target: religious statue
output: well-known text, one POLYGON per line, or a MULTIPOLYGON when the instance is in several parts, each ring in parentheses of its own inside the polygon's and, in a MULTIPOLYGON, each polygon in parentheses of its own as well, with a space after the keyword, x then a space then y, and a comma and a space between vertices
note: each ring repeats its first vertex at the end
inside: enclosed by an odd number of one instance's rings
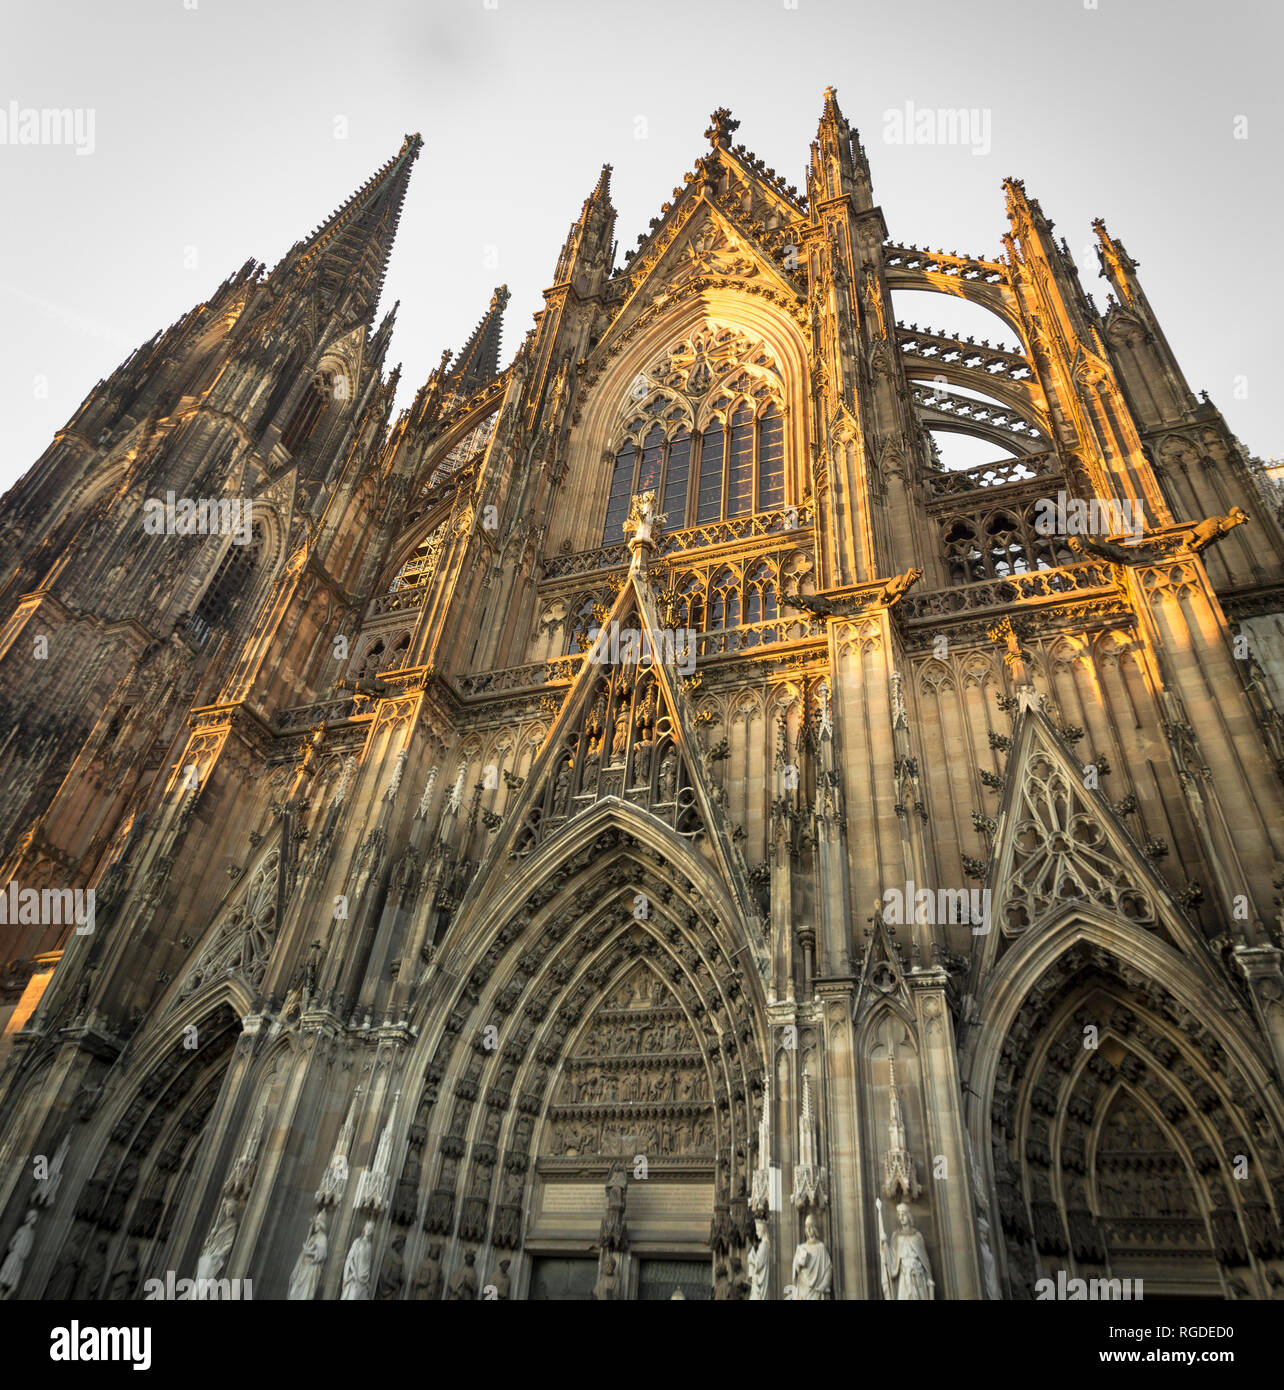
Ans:
POLYGON ((808 1214, 805 1223, 805 1240, 797 1246, 792 1267, 795 1301, 821 1301, 829 1299, 833 1273, 831 1259, 820 1238, 815 1216, 808 1214))
POLYGON ((60 1301, 72 1298, 83 1267, 82 1258, 88 1233, 88 1227, 81 1227, 73 1234, 60 1254, 43 1295, 45 1301, 60 1301))
POLYGON ((609 1251, 604 1251, 602 1257, 599 1275, 592 1292, 592 1300, 597 1301, 618 1301, 620 1284, 617 1262, 614 1255, 609 1251))
POLYGON ((881 1199, 876 1199, 881 1259, 881 1284, 884 1298, 890 1300, 934 1300, 934 1284, 923 1235, 914 1227, 909 1206, 903 1202, 897 1205, 898 1226, 889 1241, 883 1226, 881 1199))
POLYGON ((510 1297, 511 1281, 508 1271, 511 1262, 508 1258, 500 1261, 498 1270, 492 1275, 490 1286, 495 1290, 495 1301, 508 1301, 510 1297))
POLYGON ((105 1236, 99 1236, 85 1263, 83 1279, 83 1288, 79 1296, 88 1300, 97 1299, 105 1272, 108 1243, 105 1236))
POLYGON ((442 1280, 440 1264, 441 1244, 435 1243, 429 1247, 416 1272, 414 1287, 414 1300, 419 1301, 435 1301, 440 1297, 442 1280))
POLYGON ((372 1271, 372 1239, 374 1231, 374 1223, 366 1220, 361 1234, 353 1242, 345 1259, 341 1297, 345 1301, 368 1300, 371 1295, 372 1271))
POLYGON ((195 1296, 198 1300, 214 1297, 210 1285, 220 1278, 235 1240, 239 1224, 239 1218, 236 1202, 229 1198, 223 1202, 218 1219, 209 1234, 198 1259, 196 1278, 197 1284, 195 1296))
POLYGON ((625 1213, 628 1181, 625 1166, 621 1163, 616 1163, 611 1172, 606 1185, 606 1208, 600 1232, 600 1243, 603 1249, 618 1249, 623 1247, 626 1238, 625 1223, 625 1213))
POLYGON ((562 763, 555 781, 553 801, 553 814, 565 814, 568 808, 568 803, 573 764, 572 759, 568 756, 562 763))
POLYGON ((318 1211, 313 1217, 306 1239, 291 1276, 288 1288, 287 1299, 291 1301, 310 1301, 316 1296, 328 1251, 327 1222, 324 1211, 318 1211))
POLYGON ((672 747, 666 753, 660 764, 658 791, 658 799, 660 803, 671 802, 674 798, 676 790, 677 772, 677 755, 672 747))
POLYGON ((25 1263, 31 1253, 34 1243, 34 1228, 39 1213, 33 1208, 27 1211, 23 1223, 9 1240, 5 1261, 0 1266, 0 1300, 10 1298, 19 1284, 25 1263))
POLYGON ((764 1301, 769 1298, 771 1249, 767 1222, 759 1218, 755 1223, 755 1230, 758 1238, 756 1244, 750 1247, 748 1254, 748 1272, 749 1286, 748 1299, 752 1301, 764 1301))
POLYGON ((392 1246, 386 1257, 377 1283, 376 1298, 381 1301, 395 1301, 401 1298, 405 1276, 403 1251, 406 1237, 399 1235, 392 1242, 392 1246))
POLYGON ((464 1262, 452 1277, 447 1292, 447 1300, 460 1301, 472 1301, 477 1299, 478 1283, 475 1267, 475 1254, 472 1250, 464 1253, 464 1262))

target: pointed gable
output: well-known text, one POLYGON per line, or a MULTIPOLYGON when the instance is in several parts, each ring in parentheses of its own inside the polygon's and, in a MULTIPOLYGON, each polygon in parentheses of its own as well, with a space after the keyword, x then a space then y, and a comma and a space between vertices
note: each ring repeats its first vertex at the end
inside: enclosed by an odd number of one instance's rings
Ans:
POLYGON ((994 899, 990 915, 1000 944, 1037 930, 1077 906, 1108 912, 1145 930, 1161 930, 1174 937, 1194 937, 1181 907, 1126 828, 1102 790, 1086 785, 1085 767, 1072 754, 1043 711, 1030 705, 1019 713, 1007 766, 1007 782, 995 835, 995 845, 989 877, 994 899))

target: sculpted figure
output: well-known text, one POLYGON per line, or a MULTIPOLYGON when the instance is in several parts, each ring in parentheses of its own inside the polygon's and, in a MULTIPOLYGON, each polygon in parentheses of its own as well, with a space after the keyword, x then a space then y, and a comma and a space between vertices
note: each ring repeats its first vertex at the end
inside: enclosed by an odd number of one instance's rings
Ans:
POLYGON ((599 1275, 592 1292, 592 1298, 596 1301, 616 1301, 619 1296, 619 1276, 615 1256, 608 1251, 603 1254, 599 1275))
POLYGON ((673 801, 676 791, 677 769, 677 755, 671 747, 666 753, 661 762, 659 775, 658 798, 661 803, 673 801))
POLYGON ((440 1265, 441 1247, 439 1243, 433 1243, 421 1261, 415 1277, 414 1294, 415 1301, 434 1301, 440 1297, 442 1280, 440 1265))
POLYGON ((324 1211, 319 1211, 313 1218, 301 1252, 291 1276, 287 1297, 291 1301, 311 1301, 315 1296, 321 1279, 328 1250, 327 1223, 324 1211))
POLYGON ((796 1249, 792 1267, 792 1276, 795 1289, 795 1299, 801 1301, 822 1301, 828 1299, 832 1282, 832 1261, 820 1237, 814 1215, 808 1215, 805 1222, 805 1239, 796 1249))
POLYGON ((99 1237, 85 1264, 83 1287, 79 1296, 89 1300, 97 1299, 105 1271, 108 1243, 106 1237, 99 1237))
POLYGON ((360 1235, 352 1243, 344 1264, 341 1300, 348 1301, 369 1299, 371 1295, 372 1273, 372 1239, 374 1231, 374 1223, 367 1220, 360 1235))
POLYGON ((196 1277, 197 1281, 196 1299, 209 1299, 212 1295, 208 1283, 220 1278, 235 1240, 239 1224, 239 1217, 235 1201, 229 1198, 223 1202, 219 1218, 210 1232, 198 1260, 196 1277))
POLYGON ((61 1253, 45 1290, 44 1297, 45 1301, 64 1300, 71 1298, 83 1267, 82 1258, 89 1228, 80 1228, 71 1238, 61 1253))
POLYGON ((881 1200, 876 1199, 882 1264, 882 1285, 884 1298, 898 1300, 934 1300, 934 1283, 923 1237, 913 1225, 910 1209, 904 1202, 897 1205, 898 1227, 889 1241, 883 1228, 881 1200))
POLYGON ((510 1296, 511 1280, 508 1272, 511 1262, 508 1258, 500 1261, 498 1270, 493 1274, 490 1282, 495 1291, 496 1301, 507 1301, 510 1296))
POLYGON ((12 1296, 20 1281, 25 1263, 31 1253, 34 1243, 34 1228, 39 1213, 33 1208, 27 1211, 23 1223, 10 1239, 5 1260, 0 1267, 0 1299, 7 1299, 12 1296))
POLYGON ((469 1250, 464 1256, 464 1262, 453 1276, 447 1291, 447 1300, 460 1301, 476 1300, 478 1291, 478 1282, 475 1267, 475 1253, 469 1250))
POLYGON ((404 1283, 405 1276, 403 1255, 405 1240, 404 1236, 399 1235, 394 1239, 391 1249, 385 1258, 384 1264, 379 1277, 375 1298, 382 1301, 394 1301, 400 1299, 404 1283))
POLYGON ((748 1256, 749 1301, 766 1301, 769 1297, 770 1271, 770 1241, 766 1221, 760 1219, 755 1222, 755 1228, 758 1239, 756 1244, 750 1248, 748 1256))

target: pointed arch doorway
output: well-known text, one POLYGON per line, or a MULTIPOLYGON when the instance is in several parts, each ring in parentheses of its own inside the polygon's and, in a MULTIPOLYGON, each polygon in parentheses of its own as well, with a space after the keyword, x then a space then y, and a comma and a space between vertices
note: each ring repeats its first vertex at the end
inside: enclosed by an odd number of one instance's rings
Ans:
MULTIPOLYGON (((626 1245, 617 1256, 620 1297, 646 1300, 670 1296, 681 1286, 685 1298, 709 1297, 711 1287, 709 1236, 715 1208, 716 1123, 711 1075, 692 1020, 668 982, 648 960, 631 960, 615 971, 595 1008, 568 1045, 542 1131, 532 1195, 532 1298, 591 1297, 600 1264, 592 1253, 567 1254, 569 1246, 599 1245, 610 1200, 608 1185, 623 1180, 626 1245)), ((642 932, 629 940, 644 949, 642 932)))

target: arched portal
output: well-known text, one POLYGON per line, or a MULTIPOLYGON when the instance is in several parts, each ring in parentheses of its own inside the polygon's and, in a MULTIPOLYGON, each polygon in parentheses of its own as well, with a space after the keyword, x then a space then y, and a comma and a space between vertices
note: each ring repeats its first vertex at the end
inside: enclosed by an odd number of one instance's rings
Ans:
POLYGON ((765 1045, 761 988, 725 892, 700 858, 672 832, 620 802, 605 804, 521 863, 514 888, 460 918, 439 958, 460 983, 437 1007, 424 1032, 435 1039, 409 1135, 408 1170, 423 1174, 422 1230, 406 1257, 437 1262, 446 1288, 470 1258, 483 1282, 506 1258, 515 1297, 586 1297, 596 1276, 611 1174, 624 1162, 624 1243, 619 1260, 621 1297, 657 1297, 691 1271, 684 1295, 697 1297, 711 1287, 714 1259, 741 1260, 752 1231, 746 1199, 765 1045))
POLYGON ((989 1130, 1002 1238, 997 1253, 1011 1297, 1058 1297, 1067 1280, 1106 1280, 1132 1297, 1268 1297, 1278 1281, 1284 1244, 1279 1215, 1284 1206, 1284 1156, 1277 1116, 1267 1110, 1265 1088, 1224 1001, 1206 1000, 1197 1017, 1185 992, 1132 965, 1116 950, 1080 939, 1042 971, 1004 1032, 982 1037, 978 1057, 998 1049, 987 1118, 973 1110, 973 1132, 989 1130))

